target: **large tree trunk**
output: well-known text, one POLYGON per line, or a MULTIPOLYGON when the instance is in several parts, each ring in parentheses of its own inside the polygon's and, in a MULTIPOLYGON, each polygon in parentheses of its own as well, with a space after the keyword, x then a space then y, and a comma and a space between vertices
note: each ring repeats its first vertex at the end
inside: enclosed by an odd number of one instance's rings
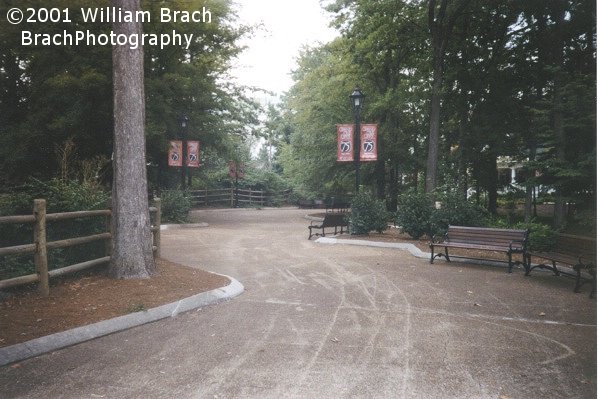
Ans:
POLYGON ((434 72, 432 91, 430 115, 430 128, 428 142, 428 153, 426 167, 425 190, 426 193, 433 193, 436 187, 437 175, 438 156, 440 127, 440 102, 443 76, 442 68, 439 64, 435 65, 434 72))
MULTIPOLYGON (((566 163, 566 155, 565 148, 567 141, 564 126, 564 119, 562 99, 562 89, 564 84, 563 71, 561 70, 563 66, 563 48, 565 44, 563 40, 563 26, 565 19, 565 2, 557 3, 562 6, 557 17, 556 33, 557 39, 555 45, 555 67, 553 110, 553 126, 555 137, 557 162, 562 164, 566 163)), ((554 228, 561 229, 565 227, 567 217, 567 207, 565 195, 561 183, 556 188, 554 215, 554 228)))
MULTIPOLYGON (((112 223, 113 245, 110 266, 110 274, 117 278, 145 278, 154 272, 155 266, 153 257, 148 198, 145 149, 145 112, 144 87, 143 50, 141 46, 136 49, 131 49, 127 46, 113 46, 114 117, 114 157, 113 164, 114 176, 112 190, 112 223)), ((142 34, 141 23, 115 23, 114 28, 115 34, 142 34)), ((113 0, 113 5, 127 11, 140 10, 140 0, 113 0)))
POLYGON ((448 0, 441 0, 437 7, 437 0, 428 0, 428 26, 431 37, 433 56, 433 83, 431 97, 430 120, 430 129, 428 143, 428 153, 426 169, 425 192, 432 194, 436 188, 437 180, 438 154, 440 130, 440 113, 442 89, 444 77, 444 60, 448 42, 457 19, 463 12, 471 0, 460 0, 454 7, 451 12, 447 13, 449 2, 448 0))

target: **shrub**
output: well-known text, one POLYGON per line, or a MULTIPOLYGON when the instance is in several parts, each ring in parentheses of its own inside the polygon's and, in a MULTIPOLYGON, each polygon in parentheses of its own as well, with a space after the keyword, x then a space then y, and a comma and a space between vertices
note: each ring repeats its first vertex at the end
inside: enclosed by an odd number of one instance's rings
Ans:
POLYGON ((418 239, 425 234, 432 236, 431 219, 434 210, 431 198, 429 195, 415 190, 411 190, 406 193, 399 196, 398 200, 396 216, 396 224, 400 226, 414 239, 418 239))
POLYGON ((384 201, 376 199, 369 193, 365 192, 361 192, 354 197, 351 204, 351 212, 349 218, 349 223, 351 234, 367 234, 371 231, 383 232, 387 227, 389 216, 384 201))
POLYGON ((188 220, 188 215, 191 208, 191 200, 184 191, 178 190, 166 190, 161 192, 161 201, 162 219, 167 222, 178 223, 186 223, 188 220))
POLYGON ((528 223, 522 222, 518 223, 513 227, 516 229, 529 229, 529 249, 535 251, 546 251, 551 249, 556 243, 558 232, 552 229, 550 226, 532 221, 528 223))
POLYGON ((431 220, 431 226, 433 233, 438 235, 445 234, 449 225, 453 225, 477 227, 483 227, 488 226, 491 219, 490 213, 484 208, 474 203, 468 201, 460 195, 456 193, 447 193, 441 201, 441 208, 433 210, 431 220))

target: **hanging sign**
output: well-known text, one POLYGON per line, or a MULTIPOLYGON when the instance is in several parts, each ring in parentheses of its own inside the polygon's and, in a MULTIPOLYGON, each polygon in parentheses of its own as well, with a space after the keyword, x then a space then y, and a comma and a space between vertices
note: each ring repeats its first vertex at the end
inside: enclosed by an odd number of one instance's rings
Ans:
POLYGON ((343 124, 345 125, 337 125, 337 162, 350 162, 354 160, 353 141, 353 135, 354 129, 353 125, 343 124))
POLYGON ((183 163, 182 146, 182 141, 174 140, 169 142, 168 161, 168 166, 175 167, 182 167, 183 163))
POLYGON ((200 141, 187 141, 187 167, 198 168, 200 167, 200 141))
POLYGON ((361 143, 360 154, 360 161, 377 161, 377 142, 378 128, 377 124, 363 124, 361 126, 360 139, 361 143))

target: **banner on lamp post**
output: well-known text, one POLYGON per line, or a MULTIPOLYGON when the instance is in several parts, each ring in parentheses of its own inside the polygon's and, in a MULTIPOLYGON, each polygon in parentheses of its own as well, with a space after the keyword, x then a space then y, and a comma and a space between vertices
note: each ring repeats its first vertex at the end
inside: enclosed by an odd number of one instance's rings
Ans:
POLYGON ((363 124, 361 126, 360 139, 361 143, 360 154, 360 161, 377 161, 377 154, 378 128, 377 124, 363 124))
POLYGON ((354 140, 353 136, 354 130, 354 126, 347 124, 343 124, 341 125, 337 125, 337 162, 352 162, 354 159, 354 140))
POLYGON ((187 141, 187 167, 198 168, 200 167, 200 141, 187 141))
POLYGON ((168 161, 168 166, 173 167, 182 167, 183 165, 182 145, 182 141, 178 140, 172 140, 169 142, 168 161))

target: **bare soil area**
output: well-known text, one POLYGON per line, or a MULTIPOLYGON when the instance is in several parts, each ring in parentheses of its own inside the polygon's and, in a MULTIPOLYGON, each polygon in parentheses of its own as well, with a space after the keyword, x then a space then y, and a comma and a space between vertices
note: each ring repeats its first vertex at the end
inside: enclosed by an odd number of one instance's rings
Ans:
POLYGON ((4 291, 0 306, 0 347, 12 345, 50 334, 63 331, 134 312, 145 310, 228 285, 231 280, 222 276, 170 262, 162 259, 157 259, 157 274, 148 279, 136 280, 117 280, 107 277, 104 269, 100 268, 96 270, 51 280, 50 295, 47 299, 39 296, 34 285, 4 291))

